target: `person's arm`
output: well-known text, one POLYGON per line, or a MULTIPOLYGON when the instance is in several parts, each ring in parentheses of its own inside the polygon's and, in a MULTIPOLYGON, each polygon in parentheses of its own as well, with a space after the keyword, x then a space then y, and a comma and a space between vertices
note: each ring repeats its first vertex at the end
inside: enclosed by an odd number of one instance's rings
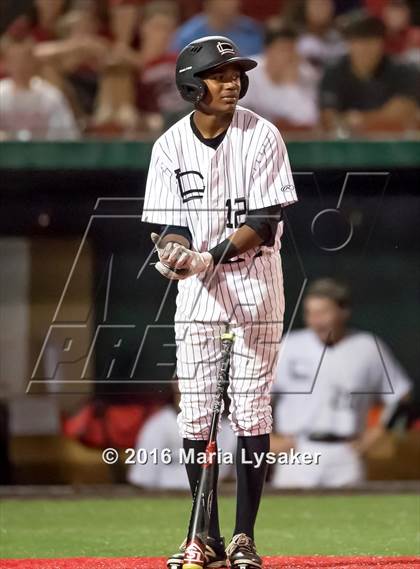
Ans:
POLYGON ((359 455, 364 456, 386 435, 387 430, 384 425, 380 423, 380 424, 367 428, 357 439, 352 442, 352 445, 359 455))
POLYGON ((416 119, 417 107, 416 102, 412 99, 400 96, 395 96, 384 105, 381 108, 369 111, 363 111, 351 110, 343 115, 344 123, 352 130, 358 132, 378 130, 403 130, 412 127, 416 119))
POLYGON ((213 257, 213 263, 216 265, 224 262, 262 244, 263 240, 259 234, 252 228, 246 225, 244 225, 238 229, 230 236, 222 242, 213 248, 208 253, 213 257))
POLYGON ((245 252, 266 243, 272 244, 278 223, 282 218, 282 208, 297 201, 287 150, 279 132, 271 129, 267 133, 266 141, 256 156, 254 163, 252 180, 253 182, 249 198, 249 210, 243 226, 238 229, 224 241, 210 251, 215 264, 228 260, 245 252))
POLYGON ((270 435, 270 451, 276 454, 283 453, 288 453, 291 449, 296 447, 296 440, 295 436, 291 435, 283 434, 272 432, 270 435))
POLYGON ((392 427, 394 417, 400 408, 410 401, 411 383, 404 370, 386 344, 379 339, 377 339, 375 351, 378 358, 375 358, 373 374, 374 372, 378 379, 378 394, 384 407, 380 417, 378 425, 365 430, 354 444, 359 453, 365 454, 386 435, 387 431, 392 427))
POLYGON ((67 56, 81 53, 81 45, 73 38, 67 39, 54 41, 42 42, 35 46, 35 57, 42 63, 52 63, 61 58, 67 56))
POLYGON ((320 123, 321 128, 326 131, 336 131, 340 124, 340 111, 339 111, 341 102, 339 80, 339 72, 336 66, 327 68, 320 82, 319 91, 320 123))
POLYGON ((321 111, 320 116, 320 124, 321 128, 325 131, 336 131, 340 124, 340 116, 339 112, 335 109, 331 108, 326 108, 321 111))
POLYGON ((222 263, 261 245, 272 245, 278 224, 282 218, 282 204, 272 206, 255 210, 249 211, 243 225, 224 241, 209 251, 213 257, 214 264, 222 263))
MULTIPOLYGON (((252 179, 252 186, 248 201, 248 215, 244 224, 225 240, 206 252, 191 251, 180 248, 175 249, 165 259, 165 263, 157 263, 156 268, 162 275, 171 280, 180 280, 208 270, 264 243, 267 237, 265 223, 260 218, 265 216, 255 215, 255 212, 270 211, 272 207, 281 212, 281 208, 296 202, 297 198, 293 182, 287 151, 279 132, 274 127, 267 130, 265 142, 255 156, 252 179)), ((281 218, 281 214, 269 214, 267 220, 276 225, 281 218)), ((156 234, 152 239, 157 243, 156 234)))
POLYGON ((401 411, 399 410, 407 407, 411 400, 411 395, 408 394, 394 404, 391 409, 385 406, 384 410, 377 425, 368 428, 361 434, 359 438, 354 441, 353 446, 360 455, 364 456, 386 437, 392 428, 393 418, 401 411))

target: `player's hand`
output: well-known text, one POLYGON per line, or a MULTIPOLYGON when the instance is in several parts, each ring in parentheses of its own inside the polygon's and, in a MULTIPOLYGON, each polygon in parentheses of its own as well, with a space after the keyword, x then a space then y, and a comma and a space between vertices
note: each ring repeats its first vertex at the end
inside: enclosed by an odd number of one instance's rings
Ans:
POLYGON ((180 249, 184 250, 185 248, 179 243, 172 241, 165 243, 165 240, 155 233, 151 233, 151 239, 155 246, 159 257, 159 261, 164 263, 170 266, 175 266, 176 263, 179 263, 178 268, 182 268, 182 264, 180 258, 181 253, 180 249))
POLYGON ((202 253, 191 251, 185 248, 185 256, 181 255, 180 259, 174 266, 168 265, 164 262, 160 262, 155 265, 155 267, 162 275, 171 280, 183 280, 197 274, 204 272, 213 265, 213 258, 211 254, 207 252, 202 253))
MULTIPOLYGON (((155 267, 165 278, 172 280, 182 280, 205 271, 213 265, 213 256, 208 252, 201 253, 192 251, 181 245, 177 244, 177 247, 171 248, 168 254, 162 256, 155 267)), ((155 242, 155 233, 151 239, 155 242)))

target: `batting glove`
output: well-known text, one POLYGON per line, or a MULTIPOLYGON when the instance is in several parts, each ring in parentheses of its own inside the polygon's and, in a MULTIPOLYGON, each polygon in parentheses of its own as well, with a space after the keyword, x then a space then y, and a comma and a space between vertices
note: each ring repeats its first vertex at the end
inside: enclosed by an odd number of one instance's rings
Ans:
POLYGON ((213 258, 211 254, 207 252, 201 253, 192 251, 177 243, 172 242, 168 243, 164 248, 159 248, 160 237, 156 234, 152 232, 151 237, 158 251, 159 261, 155 267, 162 275, 170 280, 182 280, 188 278, 193 275, 206 271, 209 267, 213 265, 213 258))
MULTIPOLYGON (((159 235, 155 233, 151 233, 151 240, 155 245, 157 253, 158 253, 159 261, 164 263, 170 266, 174 266, 179 260, 181 252, 185 249, 180 243, 172 241, 168 242, 164 245, 164 240, 159 235)), ((178 266, 181 267, 181 264, 178 266)))

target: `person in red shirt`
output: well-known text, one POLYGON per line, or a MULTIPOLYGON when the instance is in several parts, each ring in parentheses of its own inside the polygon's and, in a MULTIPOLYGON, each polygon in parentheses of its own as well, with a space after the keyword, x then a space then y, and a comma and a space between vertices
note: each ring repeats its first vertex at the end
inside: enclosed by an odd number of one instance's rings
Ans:
POLYGON ((28 14, 21 15, 8 27, 7 34, 15 37, 22 25, 29 29, 31 37, 37 42, 51 41, 57 38, 57 31, 56 27, 59 19, 66 11, 69 4, 68 0, 35 0, 33 5, 28 14))
POLYGON ((407 0, 388 0, 383 8, 381 16, 386 28, 385 43, 385 49, 388 54, 394 55, 406 60, 419 61, 420 47, 420 27, 412 26, 412 16, 410 7, 407 0))
POLYGON ((172 53, 170 48, 172 37, 178 22, 178 15, 175 11, 170 9, 168 2, 155 2, 146 7, 140 26, 139 76, 137 83, 137 107, 143 112, 166 113, 185 111, 185 103, 181 98, 174 84, 173 77, 175 73, 176 55, 172 53))
POLYGON ((178 21, 178 11, 175 3, 167 0, 159 0, 145 4, 143 9, 138 29, 139 49, 134 49, 129 45, 120 42, 116 42, 107 60, 108 70, 104 73, 95 124, 101 125, 113 123, 130 129, 160 131, 163 127, 162 115, 173 115, 185 111, 185 104, 174 85, 173 78, 175 72, 176 56, 171 53, 170 46, 178 21))

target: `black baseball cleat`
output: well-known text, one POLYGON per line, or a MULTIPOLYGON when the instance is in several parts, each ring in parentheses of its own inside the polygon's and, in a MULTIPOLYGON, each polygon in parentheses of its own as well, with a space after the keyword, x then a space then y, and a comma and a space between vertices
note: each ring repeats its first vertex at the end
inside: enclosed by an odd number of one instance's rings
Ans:
POLYGON ((262 559, 257 553, 254 541, 244 533, 234 535, 232 540, 228 546, 226 552, 231 569, 260 569, 262 566, 262 559))
MULTIPOLYGON (((225 549, 225 542, 223 537, 218 540, 208 536, 206 547, 205 558, 206 558, 205 569, 218 569, 227 567, 227 559, 225 549)), ((184 540, 179 549, 180 550, 167 559, 167 569, 182 569, 186 547, 186 540, 184 540)))
POLYGON ((206 563, 205 567, 208 569, 217 569, 227 567, 227 556, 225 550, 225 541, 222 536, 219 540, 209 537, 207 540, 206 550, 205 555, 206 559, 206 563))
POLYGON ((186 546, 186 540, 187 542, 186 538, 180 546, 178 552, 177 552, 168 558, 167 563, 167 568, 170 569, 182 569, 182 568, 186 546))

